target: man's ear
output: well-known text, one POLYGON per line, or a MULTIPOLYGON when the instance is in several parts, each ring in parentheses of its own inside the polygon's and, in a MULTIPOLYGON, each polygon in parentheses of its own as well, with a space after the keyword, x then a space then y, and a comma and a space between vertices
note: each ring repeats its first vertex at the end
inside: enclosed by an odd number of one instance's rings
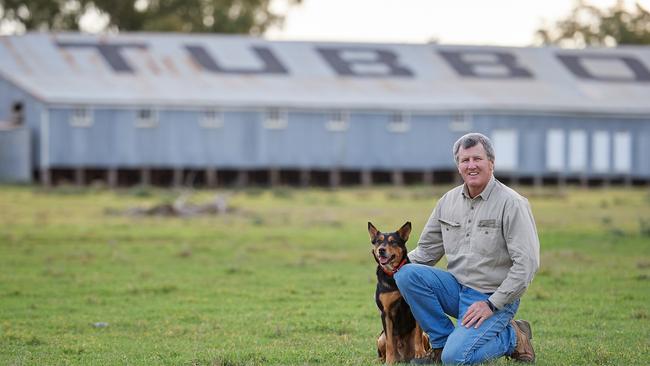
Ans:
POLYGON ((411 224, 410 222, 406 222, 397 232, 401 239, 405 241, 405 243, 408 239, 411 231, 411 224))
POLYGON ((371 240, 374 240, 377 235, 379 232, 374 226, 371 222, 368 222, 368 231, 370 235, 371 240))

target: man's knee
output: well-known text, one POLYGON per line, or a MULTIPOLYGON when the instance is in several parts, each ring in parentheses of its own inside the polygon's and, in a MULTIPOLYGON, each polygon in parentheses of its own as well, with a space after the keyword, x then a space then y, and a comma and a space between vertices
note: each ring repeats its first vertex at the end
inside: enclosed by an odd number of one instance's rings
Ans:
POLYGON ((394 274, 394 278, 398 287, 401 291, 409 288, 411 284, 413 284, 417 277, 417 266, 412 264, 406 264, 396 273, 394 274))
POLYGON ((415 285, 424 285, 443 288, 443 280, 440 276, 447 274, 447 272, 437 268, 419 264, 414 264, 410 263, 405 265, 394 275, 397 285, 400 289, 415 285))
POLYGON ((451 344, 448 341, 443 350, 441 357, 443 364, 457 365, 461 365, 468 364, 467 350, 457 344, 451 344))
POLYGON ((418 285, 422 280, 422 276, 418 272, 422 270, 418 265, 411 264, 407 264, 399 270, 393 277, 397 286, 402 293, 410 291, 413 287, 418 285))

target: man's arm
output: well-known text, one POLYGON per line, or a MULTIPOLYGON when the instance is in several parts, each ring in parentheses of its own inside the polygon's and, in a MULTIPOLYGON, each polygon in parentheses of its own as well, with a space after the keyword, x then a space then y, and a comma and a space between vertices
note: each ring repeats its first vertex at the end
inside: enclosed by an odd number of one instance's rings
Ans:
POLYGON ((512 261, 512 265, 505 279, 493 294, 489 297, 489 301, 499 310, 505 305, 512 302, 521 297, 533 279, 534 275, 539 267, 539 241, 535 224, 529 204, 525 198, 509 200, 504 209, 503 226, 503 231, 507 247, 512 261))
POLYGON ((444 197, 442 197, 431 214, 420 236, 417 247, 408 254, 410 260, 415 263, 426 264, 433 266, 441 259, 444 254, 441 226, 438 220, 440 207, 444 197))

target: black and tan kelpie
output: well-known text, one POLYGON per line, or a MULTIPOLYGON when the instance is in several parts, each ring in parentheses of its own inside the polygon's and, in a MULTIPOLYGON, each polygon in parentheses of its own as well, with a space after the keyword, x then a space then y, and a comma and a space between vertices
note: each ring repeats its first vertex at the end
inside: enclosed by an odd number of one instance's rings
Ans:
POLYGON ((375 297, 377 305, 381 313, 383 329, 377 341, 378 355, 381 361, 389 364, 397 362, 407 362, 412 359, 423 357, 430 348, 428 337, 422 330, 413 316, 409 306, 401 295, 394 280, 393 276, 401 267, 410 262, 407 253, 406 242, 411 231, 411 222, 406 222, 397 232, 385 233, 380 232, 368 221, 368 230, 371 239, 373 255, 378 264, 377 275, 378 280, 375 297))

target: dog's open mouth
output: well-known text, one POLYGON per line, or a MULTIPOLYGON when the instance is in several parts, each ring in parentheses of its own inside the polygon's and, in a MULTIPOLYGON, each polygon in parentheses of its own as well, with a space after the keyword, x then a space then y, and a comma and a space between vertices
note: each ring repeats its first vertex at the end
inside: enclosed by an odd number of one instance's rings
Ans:
POLYGON ((379 256, 379 258, 378 258, 381 265, 385 265, 391 262, 395 257, 394 255, 390 257, 383 256, 379 256))

